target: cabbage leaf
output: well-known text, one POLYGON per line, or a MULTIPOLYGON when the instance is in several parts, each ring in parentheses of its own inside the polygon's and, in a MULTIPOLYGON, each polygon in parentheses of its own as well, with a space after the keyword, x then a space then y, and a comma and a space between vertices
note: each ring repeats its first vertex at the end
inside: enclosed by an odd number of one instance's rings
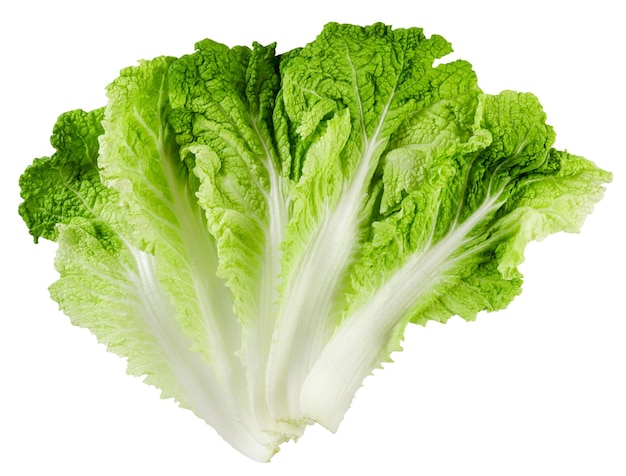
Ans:
POLYGON ((57 280, 50 288, 51 295, 75 325, 89 329, 108 349, 127 359, 128 370, 203 419, 236 449, 254 460, 268 461, 284 441, 300 438, 308 424, 318 423, 335 432, 363 380, 398 350, 408 323, 445 322, 454 315, 472 321, 480 312, 502 310, 521 292, 524 249, 528 243, 560 231, 577 233, 612 176, 586 159, 554 148, 555 135, 535 95, 510 91, 485 95, 468 61, 444 62, 452 46, 440 36, 426 37, 420 28, 396 29, 379 23, 368 27, 332 23, 309 45, 277 55, 275 44, 229 47, 208 39, 197 43, 195 52, 180 58, 159 57, 125 69, 107 88, 108 105, 93 111, 74 110, 60 115, 51 139, 55 154, 35 160, 20 178, 23 202, 19 210, 33 237, 57 241, 57 280))

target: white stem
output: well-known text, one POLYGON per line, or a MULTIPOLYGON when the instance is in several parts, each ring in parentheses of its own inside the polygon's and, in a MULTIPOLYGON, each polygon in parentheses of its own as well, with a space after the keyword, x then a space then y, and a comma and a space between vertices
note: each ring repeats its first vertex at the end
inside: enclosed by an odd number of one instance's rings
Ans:
POLYGON ((421 298, 429 293, 435 285, 448 277, 448 273, 456 264, 453 254, 466 243, 473 228, 489 214, 499 207, 498 196, 492 196, 465 221, 428 249, 416 252, 361 306, 344 319, 308 375, 302 390, 301 405, 305 416, 316 421, 332 431, 336 431, 356 392, 364 380, 386 357, 385 352, 390 341, 397 334, 398 326, 406 326, 406 317, 410 310, 415 307, 421 298))

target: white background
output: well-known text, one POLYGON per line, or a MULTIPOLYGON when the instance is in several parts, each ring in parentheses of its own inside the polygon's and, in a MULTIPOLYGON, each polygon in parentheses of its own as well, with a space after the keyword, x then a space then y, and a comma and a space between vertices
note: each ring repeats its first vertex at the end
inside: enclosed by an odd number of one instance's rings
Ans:
POLYGON ((616 1, 569 2, 553 1, 367 1, 311 0, 307 2, 169 1, 21 1, 0 6, 0 76, 1 198, 0 441, 0 474, 5 475, 320 475, 368 474, 463 475, 626 475, 626 339, 624 221, 626 211, 624 39, 616 1), (616 175, 604 198, 578 235, 558 235, 529 247, 523 269, 526 279, 523 293, 506 311, 482 316, 470 325, 457 318, 445 325, 409 328, 404 352, 395 356, 396 362, 366 381, 336 435, 311 427, 299 443, 286 445, 270 464, 253 463, 230 448, 207 425, 169 401, 159 400, 157 391, 124 374, 124 361, 104 350, 87 331, 75 328, 48 297, 47 286, 56 279, 52 264, 54 244, 34 245, 16 211, 19 201, 18 176, 34 157, 50 154, 49 135, 58 113, 75 108, 92 109, 105 104, 104 86, 123 68, 142 58, 190 53, 196 40, 208 37, 230 45, 277 41, 279 52, 313 41, 327 20, 363 24, 382 21, 398 27, 422 26, 428 34, 441 34, 454 44, 455 56, 471 61, 486 92, 514 89, 537 94, 558 134, 557 146, 589 158, 616 175))

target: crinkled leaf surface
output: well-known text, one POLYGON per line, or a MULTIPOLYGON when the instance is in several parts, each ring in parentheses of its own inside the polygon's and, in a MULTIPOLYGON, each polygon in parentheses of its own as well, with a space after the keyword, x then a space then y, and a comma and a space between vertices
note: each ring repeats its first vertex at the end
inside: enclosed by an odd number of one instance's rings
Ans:
POLYGON ((108 88, 108 106, 91 112, 71 111, 62 115, 53 130, 54 155, 35 160, 19 179, 24 201, 19 210, 36 242, 41 237, 59 242, 56 267, 60 275, 50 292, 75 325, 90 329, 108 349, 128 359, 128 372, 141 377, 209 423, 235 448, 255 460, 268 461, 283 441, 298 438, 309 423, 317 422, 335 431, 364 379, 399 347, 407 323, 443 322, 456 315, 471 321, 481 312, 503 309, 521 292, 522 276, 518 269, 528 243, 559 231, 577 232, 612 177, 588 160, 553 147, 555 136, 535 95, 510 91, 484 95, 468 62, 444 60, 452 46, 439 36, 426 37, 421 29, 329 24, 312 44, 277 55, 274 45, 231 48, 208 39, 198 43, 194 53, 178 58, 160 57, 126 69, 108 88))

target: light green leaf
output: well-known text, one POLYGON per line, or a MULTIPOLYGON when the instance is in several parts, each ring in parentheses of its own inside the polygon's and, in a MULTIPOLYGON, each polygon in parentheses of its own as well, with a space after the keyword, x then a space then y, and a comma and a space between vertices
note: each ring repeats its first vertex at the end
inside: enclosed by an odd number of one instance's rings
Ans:
POLYGON ((169 92, 173 106, 173 123, 182 145, 182 154, 195 163, 194 171, 200 181, 198 202, 206 212, 210 230, 216 238, 219 263, 218 273, 232 290, 235 308, 243 330, 240 354, 247 370, 248 387, 254 403, 254 414, 268 431, 286 431, 295 437, 302 432, 300 425, 279 427, 269 413, 266 402, 265 367, 274 329, 280 274, 280 244, 284 238, 288 209, 288 182, 273 136, 273 111, 279 84, 273 45, 266 48, 256 43, 252 49, 240 47, 230 49, 223 45, 206 40, 197 44, 197 53, 179 59, 170 70, 169 79, 173 86, 169 92))
POLYGON ((559 231, 577 232, 585 215, 602 196, 603 185, 611 176, 588 161, 550 148, 554 140, 553 129, 545 124, 545 116, 535 96, 507 91, 497 96, 482 96, 476 112, 475 136, 465 141, 460 134, 457 147, 436 147, 426 156, 420 148, 415 150, 415 157, 423 171, 416 175, 418 179, 390 182, 394 185, 402 183, 403 198, 398 207, 376 219, 352 274, 351 295, 340 324, 308 376, 304 386, 302 404, 305 414, 332 430, 336 429, 363 379, 398 349, 405 325, 410 321, 424 324, 429 320, 444 322, 453 315, 473 320, 478 312, 502 309, 521 291, 521 276, 516 267, 523 261, 523 250, 528 243, 559 231), (484 142, 488 132, 492 140, 484 142))
POLYGON ((477 97, 479 91, 471 68, 465 61, 433 66, 434 61, 450 52, 450 45, 441 37, 426 38, 421 29, 393 29, 381 24, 363 28, 350 25, 329 24, 314 42, 288 56, 281 66, 282 80, 282 99, 291 137, 298 142, 292 146, 293 164, 301 164, 301 170, 291 172, 298 179, 293 188, 292 212, 283 246, 281 305, 268 367, 269 402, 274 416, 286 419, 303 419, 300 403, 302 383, 333 331, 333 324, 341 313, 343 296, 348 284, 348 270, 359 248, 381 190, 381 169, 392 136, 412 117, 440 102, 453 101, 460 97, 477 97))

